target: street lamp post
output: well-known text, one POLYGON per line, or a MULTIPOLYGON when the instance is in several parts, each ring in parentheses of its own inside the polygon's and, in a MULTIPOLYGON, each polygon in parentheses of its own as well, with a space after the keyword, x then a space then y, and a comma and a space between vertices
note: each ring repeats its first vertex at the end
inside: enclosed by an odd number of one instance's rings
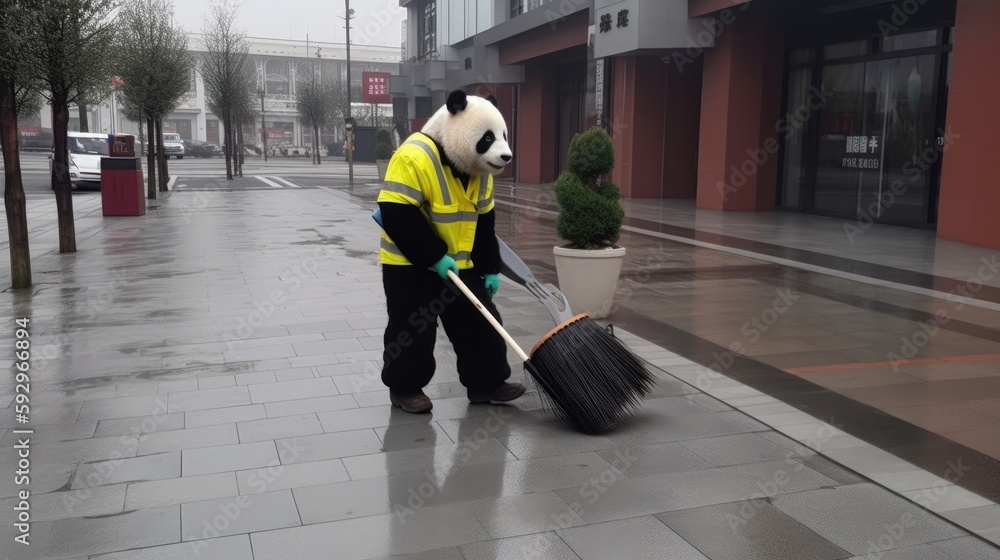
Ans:
MULTIPOLYGON (((353 11, 350 7, 350 0, 345 0, 345 16, 341 19, 345 20, 346 37, 347 93, 347 113, 345 123, 352 122, 351 91, 351 70, 350 47, 350 21, 354 16, 353 11)), ((352 138, 353 130, 348 131, 345 124, 345 130, 347 138, 346 146, 347 158, 349 169, 349 189, 353 191, 353 140, 352 138)))
POLYGON ((265 120, 265 115, 264 102, 265 92, 263 88, 258 90, 261 101, 261 121, 262 125, 261 129, 262 137, 262 150, 265 163, 268 159, 267 142, 267 134, 265 120))

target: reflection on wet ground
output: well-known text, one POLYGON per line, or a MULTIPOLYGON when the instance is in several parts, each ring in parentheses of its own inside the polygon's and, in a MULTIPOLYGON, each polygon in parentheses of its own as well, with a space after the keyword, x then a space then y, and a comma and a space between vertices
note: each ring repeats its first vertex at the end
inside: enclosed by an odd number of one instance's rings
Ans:
MULTIPOLYGON (((995 294, 981 283, 970 297, 935 298, 882 285, 859 282, 656 237, 658 231, 684 235, 679 226, 629 218, 636 230, 623 232, 620 245, 629 248, 611 321, 665 348, 747 384, 941 475, 958 459, 977 466, 960 484, 996 501, 1000 499, 1000 312, 972 304, 990 305, 995 294)), ((552 254, 555 202, 542 189, 520 186, 502 198, 499 234, 547 281, 557 282, 552 254)), ((894 282, 914 280, 917 286, 946 286, 948 281, 921 273, 809 252, 801 261, 894 282)), ((689 238, 793 260, 803 251, 715 233, 697 232, 689 238)), ((630 212, 655 218, 659 201, 631 201, 630 212)), ((799 243, 830 232, 815 232, 799 227, 799 243)), ((988 262, 991 250, 978 250, 988 262)), ((970 263, 971 271, 983 263, 970 263)))
MULTIPOLYGON (((141 218, 104 219, 93 203, 77 213, 78 254, 58 255, 40 209, 33 254, 37 285, 29 292, 0 295, 6 324, 21 316, 32 317, 32 548, 3 548, 13 558, 172 559, 362 559, 390 557, 448 560, 548 558, 846 559, 884 550, 905 558, 1000 558, 984 539, 1000 540, 991 524, 997 507, 950 484, 931 513, 787 437, 803 428, 780 402, 724 377, 699 388, 696 362, 723 359, 734 377, 791 402, 813 402, 807 412, 826 417, 825 402, 838 408, 832 422, 854 428, 876 413, 883 415, 865 436, 917 463, 949 453, 949 440, 813 383, 809 376, 827 372, 793 370, 861 361, 862 348, 884 361, 886 324, 900 332, 934 308, 904 295, 700 248, 625 235, 631 250, 614 322, 652 342, 619 331, 624 340, 653 364, 660 383, 634 422, 602 437, 582 436, 550 418, 534 390, 510 407, 471 405, 458 381, 453 349, 439 332, 438 370, 426 393, 435 401, 432 414, 414 417, 391 407, 379 377, 385 312, 370 201, 342 191, 320 189, 174 193, 167 204, 141 218), (724 352, 734 340, 746 346, 746 355, 724 352)), ((503 212, 500 231, 544 278, 551 279, 552 220, 544 214, 503 212)), ((496 300, 517 343, 529 347, 553 327, 549 316, 526 292, 506 282, 496 300)), ((992 327, 969 306, 934 339, 919 358, 954 356, 961 342, 992 327)), ((0 383, 0 471, 13 473, 13 387, 0 383)), ((845 433, 823 436, 829 455, 844 463, 868 460, 876 450, 845 433)), ((931 490, 934 479, 906 462, 883 464, 885 475, 914 491, 931 490)), ((11 512, 16 490, 13 476, 0 476, 0 510, 11 512)), ((961 484, 979 481, 993 459, 957 457, 972 468, 961 484)), ((15 529, 5 516, 0 522, 0 540, 12 542, 15 529)), ((894 385, 918 388, 941 382, 923 379, 894 385)), ((930 390, 898 395, 934 399, 930 390)))

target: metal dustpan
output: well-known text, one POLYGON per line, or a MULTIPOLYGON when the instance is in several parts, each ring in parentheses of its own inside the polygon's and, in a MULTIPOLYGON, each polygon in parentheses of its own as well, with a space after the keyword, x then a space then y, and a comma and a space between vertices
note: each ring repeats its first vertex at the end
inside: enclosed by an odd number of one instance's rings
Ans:
POLYGON ((531 295, 546 307, 556 325, 561 325, 575 316, 571 309, 566 297, 557 287, 551 284, 541 284, 534 276, 528 267, 506 244, 503 240, 497 237, 500 252, 502 273, 509 278, 527 289, 531 295))

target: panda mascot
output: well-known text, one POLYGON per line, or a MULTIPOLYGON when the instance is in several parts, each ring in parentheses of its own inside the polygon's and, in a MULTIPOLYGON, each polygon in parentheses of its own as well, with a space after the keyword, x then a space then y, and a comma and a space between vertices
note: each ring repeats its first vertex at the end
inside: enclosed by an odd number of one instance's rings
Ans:
POLYGON ((500 256, 495 234, 493 176, 501 172, 512 159, 505 122, 493 99, 467 95, 462 91, 454 91, 420 131, 411 135, 392 156, 378 199, 382 228, 380 259, 388 311, 382 380, 389 389, 391 403, 410 413, 428 412, 433 405, 423 391, 435 372, 434 348, 439 317, 455 351, 460 379, 472 403, 507 402, 522 396, 525 386, 507 381, 511 374, 504 341, 473 305, 446 280, 450 269, 469 287, 499 322, 499 313, 490 300, 499 289, 500 256))

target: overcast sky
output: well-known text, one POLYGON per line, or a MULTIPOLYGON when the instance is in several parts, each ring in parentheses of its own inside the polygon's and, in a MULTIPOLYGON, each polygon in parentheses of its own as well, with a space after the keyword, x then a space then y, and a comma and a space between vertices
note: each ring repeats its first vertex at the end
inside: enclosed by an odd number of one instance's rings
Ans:
MULTIPOLYGON (((307 31, 311 41, 345 42, 344 16, 345 8, 344 0, 240 0, 239 21, 250 37, 257 37, 305 40, 307 31)), ((352 29, 352 43, 362 43, 398 47, 401 43, 401 22, 406 16, 406 10, 398 6, 398 0, 351 0, 351 6, 355 11, 352 29)), ((172 0, 175 8, 175 21, 189 32, 201 32, 205 18, 209 10, 209 3, 202 0, 172 0)))

